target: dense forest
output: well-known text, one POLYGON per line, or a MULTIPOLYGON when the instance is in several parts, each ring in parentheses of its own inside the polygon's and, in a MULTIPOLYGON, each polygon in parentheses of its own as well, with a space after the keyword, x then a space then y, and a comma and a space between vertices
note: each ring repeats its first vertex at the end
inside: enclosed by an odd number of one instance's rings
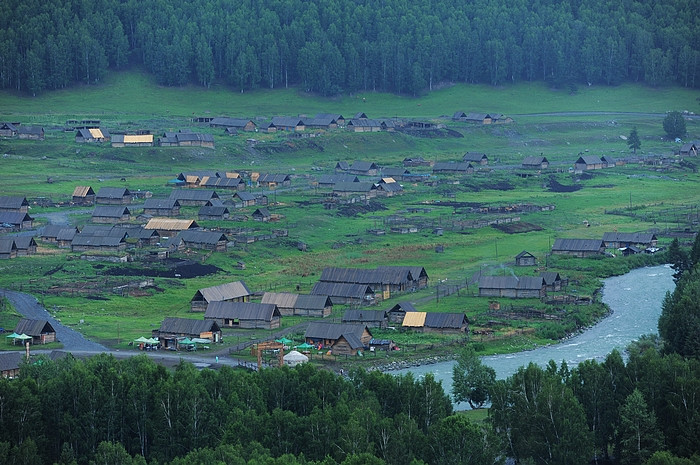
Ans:
POLYGON ((692 87, 700 86, 700 23, 695 0, 656 2, 652 0, 516 0, 508 2, 488 0, 411 2, 404 0, 305 1, 299 0, 184 0, 172 3, 166 0, 6 0, 0 3, 0 87, 32 94, 82 83, 98 83, 108 71, 137 66, 150 72, 158 83, 170 86, 223 83, 237 90, 294 86, 323 95, 375 90, 415 96, 445 82, 484 83, 495 85, 523 81, 546 81, 557 88, 596 84, 614 85, 630 81, 655 86, 670 84, 692 87))

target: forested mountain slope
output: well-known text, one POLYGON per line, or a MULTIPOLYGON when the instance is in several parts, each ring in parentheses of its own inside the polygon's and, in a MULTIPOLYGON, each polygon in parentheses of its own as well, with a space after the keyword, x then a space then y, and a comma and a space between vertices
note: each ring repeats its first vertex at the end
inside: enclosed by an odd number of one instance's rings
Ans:
POLYGON ((485 83, 498 85, 509 82, 545 80, 556 86, 595 84, 613 85, 626 81, 642 82, 653 86, 671 84, 693 87, 700 85, 700 30, 695 0, 666 1, 532 0, 496 1, 492 0, 411 2, 404 0, 367 1, 233 0, 186 0, 175 2, 163 0, 6 0, 0 3, 0 88, 32 93, 69 86, 76 82, 97 83, 110 70, 138 64, 151 72, 160 84, 176 86, 192 82, 207 86, 218 80, 238 90, 294 85, 325 95, 376 89, 415 96, 443 82, 485 83))

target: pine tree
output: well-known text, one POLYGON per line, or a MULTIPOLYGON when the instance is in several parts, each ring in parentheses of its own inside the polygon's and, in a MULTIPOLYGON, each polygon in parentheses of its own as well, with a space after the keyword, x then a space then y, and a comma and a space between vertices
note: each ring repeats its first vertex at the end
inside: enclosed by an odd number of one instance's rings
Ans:
POLYGON ((635 126, 630 133, 627 140, 627 145, 628 145, 630 149, 632 149, 634 154, 636 155, 636 151, 641 147, 641 142, 638 135, 636 126, 635 126))

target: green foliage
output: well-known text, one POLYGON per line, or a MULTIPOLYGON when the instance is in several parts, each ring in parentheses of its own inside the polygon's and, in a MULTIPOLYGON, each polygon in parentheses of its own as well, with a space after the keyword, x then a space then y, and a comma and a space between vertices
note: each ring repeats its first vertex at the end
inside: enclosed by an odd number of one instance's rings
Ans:
POLYGON ((639 390, 635 389, 626 399, 620 410, 621 426, 621 463, 627 465, 643 463, 656 451, 661 449, 663 445, 663 437, 656 424, 656 418, 653 412, 649 412, 647 404, 639 390))
POLYGON ((672 111, 667 114, 663 121, 663 127, 666 134, 668 138, 673 139, 683 137, 686 133, 686 125, 685 120, 683 116, 680 112, 676 111, 672 111))
POLYGON ((662 305, 662 313, 659 319, 659 333, 666 343, 669 351, 676 352, 684 356, 700 356, 700 342, 697 337, 700 332, 700 273, 686 273, 679 279, 673 293, 667 294, 662 305))
POLYGON ((637 131, 637 127, 635 125, 631 131, 627 139, 627 145, 628 145, 630 149, 632 149, 634 154, 636 154, 636 152, 640 147, 641 149, 641 142, 637 131))
POLYGON ((162 85, 181 86, 192 82, 207 89, 216 79, 242 91, 300 85, 303 90, 326 95, 380 90, 415 96, 444 82, 482 83, 495 86, 516 82, 539 80, 575 95, 580 83, 617 85, 624 81, 642 81, 654 87, 673 81, 685 86, 696 85, 698 51, 688 25, 693 24, 692 8, 657 9, 650 0, 638 0, 622 7, 614 3, 576 2, 541 4, 495 5, 484 0, 469 3, 444 1, 434 5, 393 0, 382 3, 314 2, 312 9, 297 1, 239 4, 228 0, 186 1, 166 6, 156 0, 139 1, 138 7, 123 7, 119 2, 105 1, 74 8, 70 2, 4 1, 0 14, 0 88, 21 90, 32 95, 78 83, 93 84, 102 82, 108 69, 119 70, 131 63, 143 67, 162 85), (672 42, 665 39, 667 24, 681 25, 672 42), (540 31, 546 27, 548 40, 543 40, 540 31), (628 17, 635 18, 631 29, 628 17))
POLYGON ((468 346, 460 352, 457 358, 457 362, 453 367, 453 374, 452 378, 453 382, 452 389, 453 398, 455 402, 468 402, 472 409, 480 408, 489 400, 489 391, 496 378, 496 374, 494 369, 483 364, 473 347, 468 346))

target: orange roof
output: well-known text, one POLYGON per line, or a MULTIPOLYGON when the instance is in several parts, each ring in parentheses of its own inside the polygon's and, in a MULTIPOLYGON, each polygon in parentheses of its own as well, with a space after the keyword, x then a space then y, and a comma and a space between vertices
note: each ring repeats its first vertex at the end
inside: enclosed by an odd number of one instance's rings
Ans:
POLYGON ((190 228, 194 222, 194 220, 175 219, 167 218, 151 218, 148 222, 144 227, 144 229, 153 229, 160 230, 175 231, 186 230, 190 228))

